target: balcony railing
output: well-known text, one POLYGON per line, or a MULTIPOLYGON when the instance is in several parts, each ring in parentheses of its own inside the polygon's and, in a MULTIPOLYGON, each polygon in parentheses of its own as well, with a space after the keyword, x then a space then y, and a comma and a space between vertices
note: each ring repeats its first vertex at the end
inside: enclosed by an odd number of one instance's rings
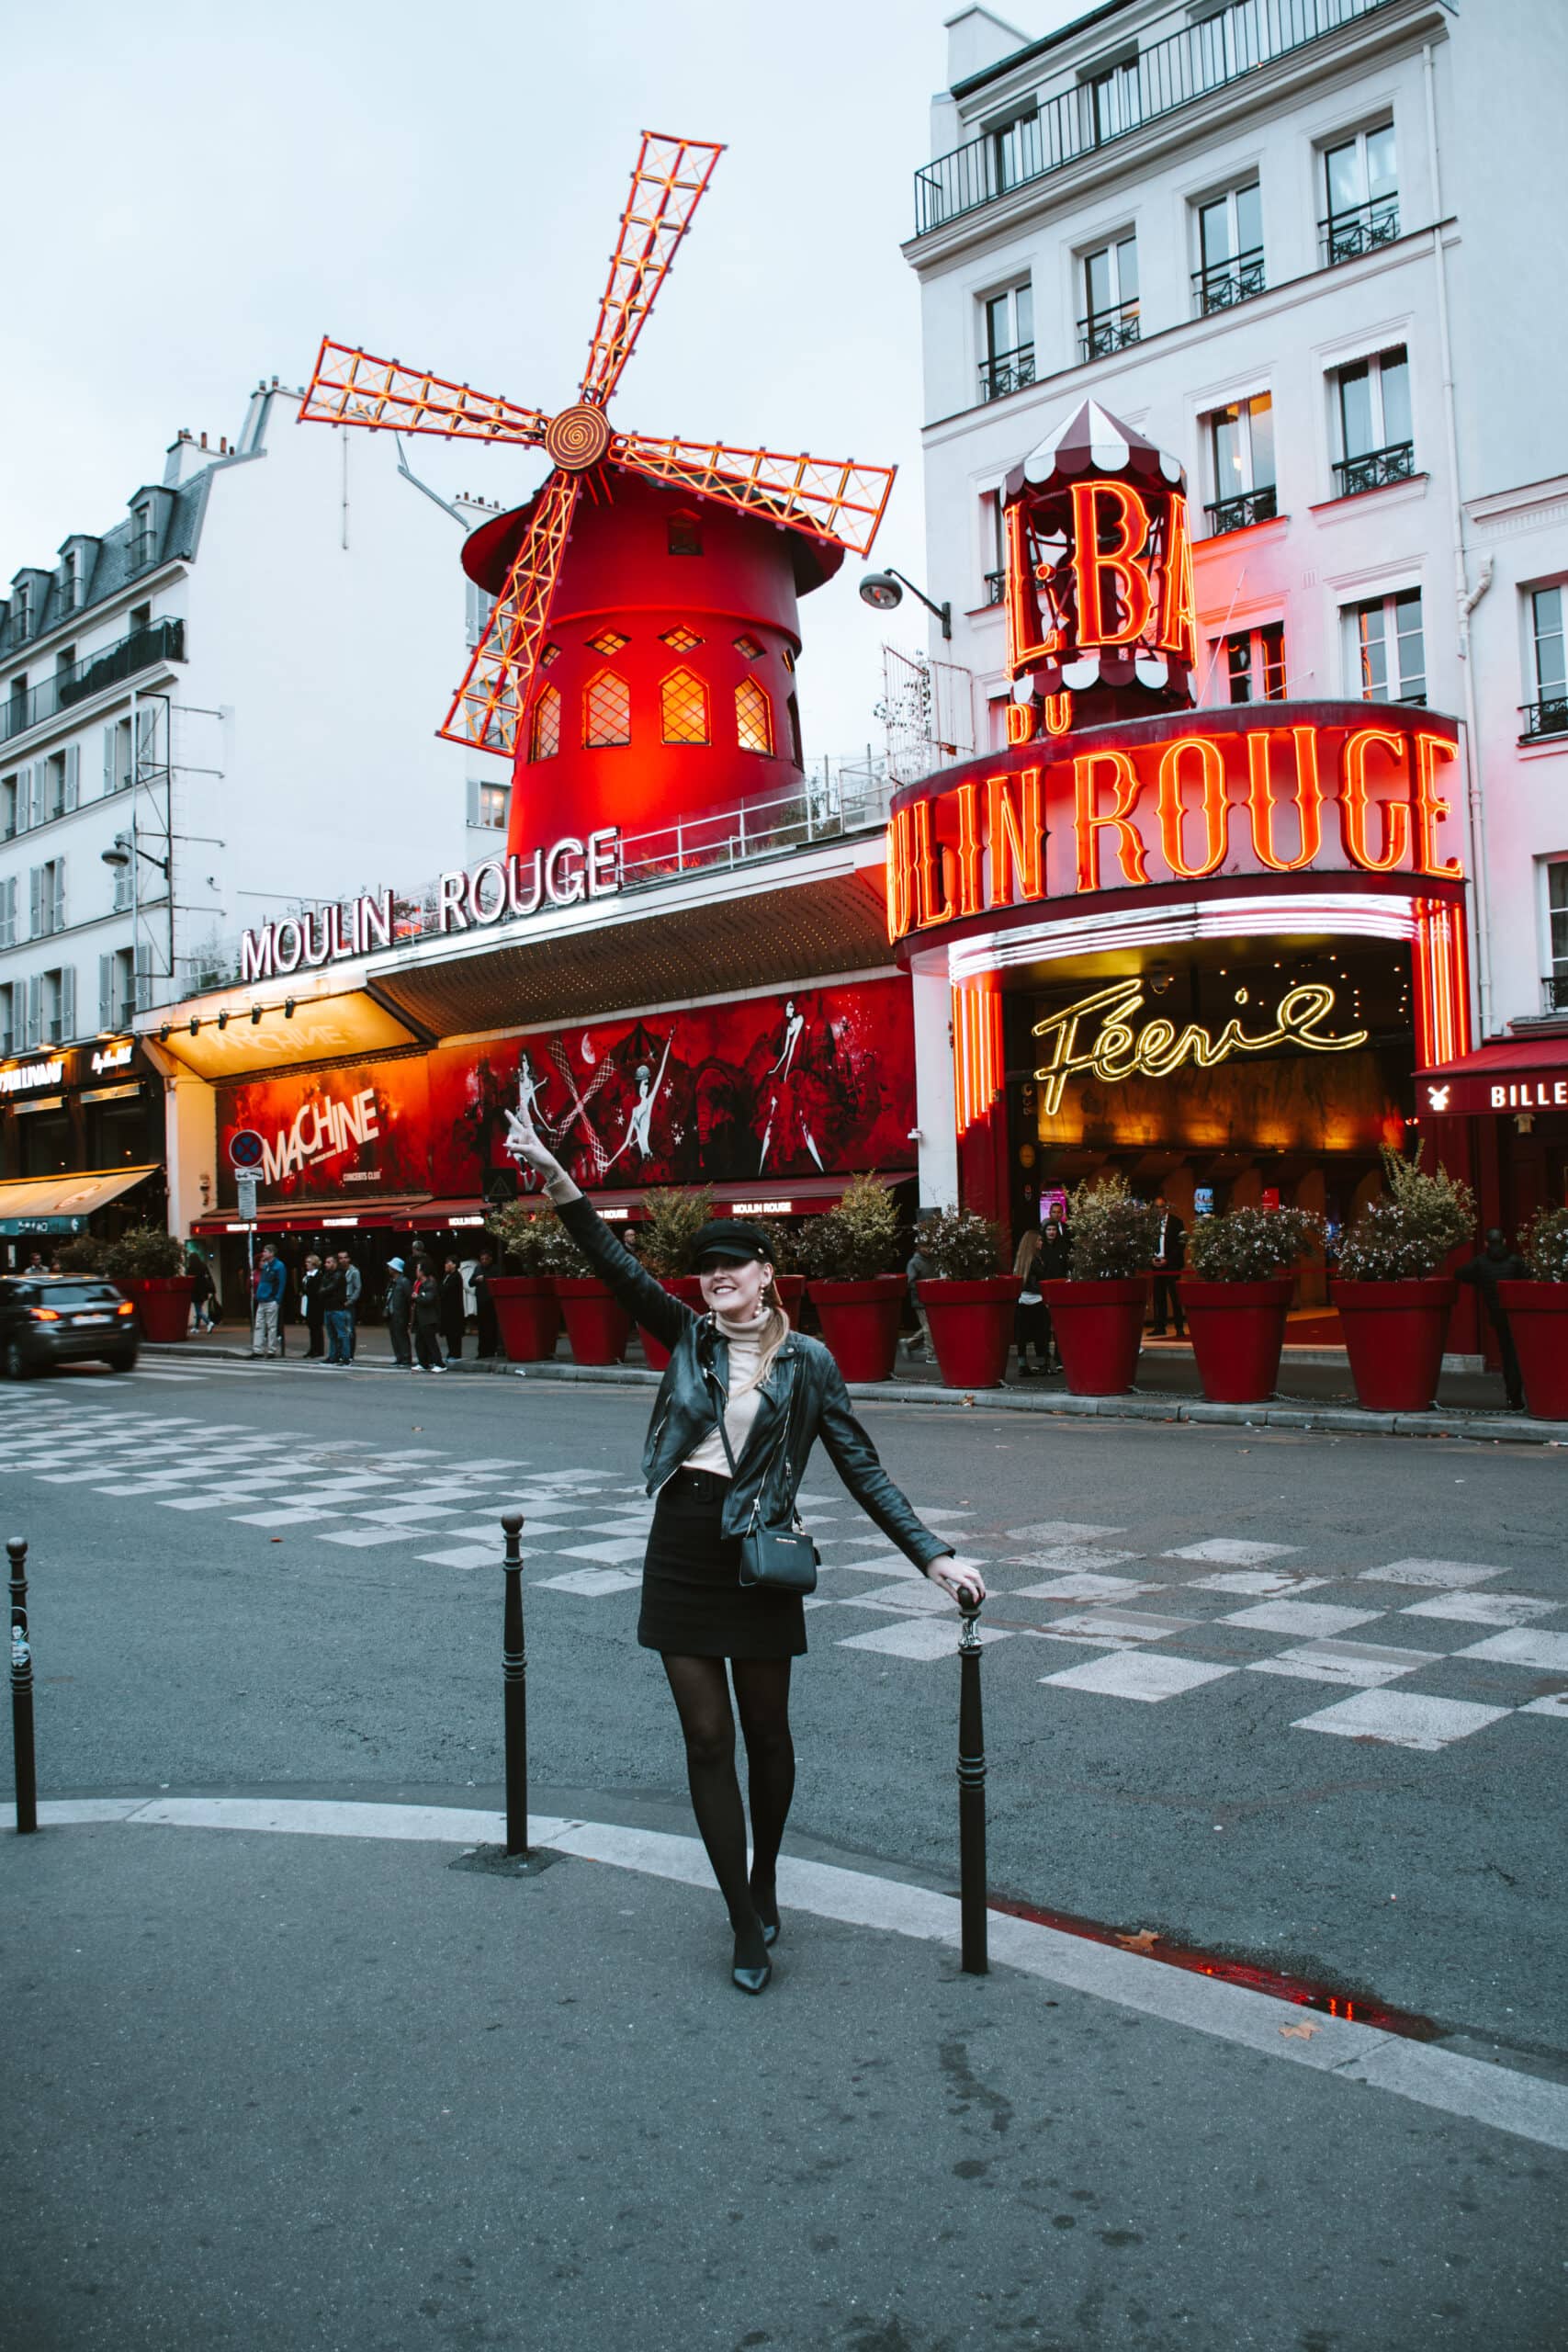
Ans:
POLYGON ((984 576, 986 606, 997 606, 1003 603, 1005 594, 1006 567, 986 572, 984 576))
POLYGON ((1191 274, 1198 315, 1204 316, 1231 307, 1267 290, 1264 251, 1259 247, 1191 274))
POLYGON ((981 361, 979 369, 981 402, 989 402, 1033 384, 1035 380, 1034 345, 1028 344, 981 361))
POLYGON ((1085 361, 1100 358, 1139 342, 1140 334, 1138 302, 1134 300, 1112 311, 1090 315, 1077 322, 1080 357, 1085 361))
POLYGON ((1097 101, 1092 80, 1077 85, 1043 103, 1037 113, 998 133, 983 134, 928 164, 915 175, 916 233, 919 236, 1029 182, 1037 181, 1168 115, 1393 4, 1393 0, 1239 0, 1142 51, 1111 114, 1097 101))
POLYGON ((14 695, 0 709, 0 741, 10 739, 156 663, 185 660, 184 622, 179 618, 161 619, 61 671, 25 695, 14 695))
POLYGON ((1277 511, 1277 486, 1270 484, 1206 504, 1204 510, 1210 524, 1209 537, 1216 537, 1247 527, 1254 524, 1276 518, 1277 511))
POLYGON ((1559 693, 1543 696, 1535 702, 1520 707, 1522 723, 1519 741, 1529 741, 1568 734, 1568 694, 1559 693))
POLYGON ((1397 197, 1390 197, 1365 204, 1349 211, 1333 214, 1319 222, 1324 261, 1330 266, 1352 259, 1395 241, 1401 233, 1397 197))
POLYGON ((1403 442, 1337 461, 1334 469, 1337 496, 1352 496, 1413 477, 1414 454, 1412 442, 1403 442))
POLYGON ((1549 1012, 1568 1011, 1568 968, 1542 977, 1543 1008, 1549 1012))

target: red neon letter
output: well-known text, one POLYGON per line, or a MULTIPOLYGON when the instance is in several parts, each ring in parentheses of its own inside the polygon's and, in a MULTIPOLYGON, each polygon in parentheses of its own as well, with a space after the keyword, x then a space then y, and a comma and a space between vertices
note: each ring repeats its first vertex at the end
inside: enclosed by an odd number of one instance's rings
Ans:
POLYGON ((1061 628, 1053 626, 1049 611, 1040 613, 1040 636, 1034 635, 1027 603, 1032 592, 1037 600, 1040 591, 1032 584, 1025 502, 1021 498, 1004 508, 1005 556, 1004 591, 1007 623, 1009 675, 1016 677, 1061 648, 1061 628))
POLYGON ((946 887, 945 864, 941 848, 933 842, 931 826, 933 802, 928 797, 915 802, 910 810, 914 839, 914 876, 916 923, 919 928, 928 928, 951 919, 954 911, 946 887), (936 901, 940 888, 941 904, 936 901))
POLYGON ((1440 822, 1450 814, 1451 803, 1437 790, 1437 769, 1439 762, 1448 763, 1457 759, 1457 748, 1440 736, 1419 730, 1415 737, 1416 762, 1416 820, 1419 840, 1418 869, 1432 876, 1457 878, 1462 875, 1462 866, 1457 859, 1439 859, 1438 837, 1440 822))
POLYGON ((894 811, 887 832, 886 878, 888 939, 894 944, 911 929, 913 910, 913 869, 908 809, 894 811))
POLYGON ((1010 778, 1000 774, 987 779, 987 836, 990 852, 990 904, 995 907, 1013 903, 1016 876, 1018 896, 1025 901, 1044 896, 1043 828, 1041 801, 1041 769, 1032 766, 1020 772, 1021 807, 1015 808, 1010 791, 1010 778))
POLYGON ((1007 741, 1010 746, 1021 745, 1033 739, 1036 729, 1036 713, 1033 700, 1023 705, 1010 700, 1006 707, 1006 727, 1007 741))
POLYGON ((1129 817, 1140 793, 1142 781, 1130 757, 1123 752, 1109 750, 1078 755, 1074 762, 1078 891, 1099 890, 1098 833, 1106 828, 1113 831, 1123 880, 1144 885, 1149 882, 1144 843, 1129 817), (1100 770, 1108 769, 1114 794, 1111 809, 1102 813, 1096 808, 1100 770))
POLYGON ((1046 734, 1053 738, 1061 736, 1070 729, 1072 723, 1072 697, 1070 693, 1065 690, 1044 697, 1044 722, 1046 734))
POLYGON ((1403 768, 1406 756, 1406 739, 1383 729, 1370 728, 1352 733, 1345 742, 1342 756, 1341 821, 1345 851, 1351 862, 1371 872, 1392 872, 1408 858, 1411 845, 1411 815, 1406 777, 1406 798, 1372 802, 1367 775, 1367 755, 1374 746, 1386 752, 1403 768), (1382 820, 1382 854, 1374 856, 1369 837, 1372 808, 1381 809, 1382 820))
POLYGON ((971 781, 959 787, 953 796, 957 803, 959 827, 957 857, 960 917, 978 913, 983 907, 978 801, 978 785, 971 781))
POLYGON ((1118 481, 1076 482, 1072 488, 1075 543, 1073 562, 1077 586, 1077 639, 1079 647, 1128 645, 1141 637, 1150 616, 1151 594, 1147 575, 1134 561, 1146 545, 1150 526, 1148 512, 1136 491, 1118 481), (1124 611, 1121 626, 1113 626, 1103 592, 1106 573, 1118 585, 1124 611), (1114 534, 1111 544, 1102 548, 1100 539, 1101 501, 1106 508, 1105 520, 1114 534))
POLYGON ((1272 831, 1276 808, 1269 784, 1269 755, 1273 734, 1283 730, 1263 729, 1247 736, 1249 776, 1248 797, 1254 849, 1260 863, 1274 872, 1287 873, 1310 865, 1319 853, 1322 832, 1322 794, 1317 763, 1315 729, 1308 725, 1291 729, 1294 741, 1299 854, 1290 860, 1279 855, 1272 831))
POLYGON ((1190 667, 1195 662, 1195 600, 1191 551, 1187 526, 1185 495, 1174 490, 1169 496, 1169 518, 1164 563, 1157 646, 1190 667))
POLYGON ((1224 860, 1227 847, 1228 821, 1224 756, 1216 741, 1196 735, 1171 741, 1162 753, 1158 769, 1158 808, 1164 854, 1173 875, 1185 879, 1200 879, 1214 872, 1224 860), (1189 752, 1198 755, 1205 840, 1202 862, 1192 865, 1186 862, 1183 834, 1182 766, 1189 752))

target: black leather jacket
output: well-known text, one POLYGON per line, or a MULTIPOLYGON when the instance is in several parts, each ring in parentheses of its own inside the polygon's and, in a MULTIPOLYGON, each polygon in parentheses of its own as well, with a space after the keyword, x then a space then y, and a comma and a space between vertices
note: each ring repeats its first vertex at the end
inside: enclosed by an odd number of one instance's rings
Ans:
MULTIPOLYGON (((830 1352, 817 1340, 794 1332, 780 1349, 758 1393, 759 1408, 726 1497, 720 1526, 727 1537, 743 1534, 754 1516, 780 1524, 792 1513, 809 1454, 818 1435, 850 1494, 884 1533, 923 1572, 952 1545, 923 1524, 882 1467, 874 1445, 853 1413, 842 1376, 830 1352)), ((728 1349, 711 1314, 699 1315, 664 1289, 623 1246, 584 1198, 560 1206, 561 1222, 638 1324, 671 1350, 646 1440, 642 1466, 649 1494, 658 1490, 717 1424, 716 1389, 728 1393, 728 1349)))

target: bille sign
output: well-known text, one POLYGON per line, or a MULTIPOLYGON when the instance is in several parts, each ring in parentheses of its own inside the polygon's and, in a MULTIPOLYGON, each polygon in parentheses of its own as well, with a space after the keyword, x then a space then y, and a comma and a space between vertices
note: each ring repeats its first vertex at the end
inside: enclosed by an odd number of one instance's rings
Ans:
MULTIPOLYGON (((433 929, 437 937, 527 919, 548 908, 561 908, 615 894, 620 888, 619 829, 610 826, 581 838, 568 836, 526 855, 514 853, 485 861, 470 870, 446 871, 436 881, 433 929)), ((399 914, 394 891, 388 888, 341 903, 336 901, 246 931, 242 939, 241 980, 247 983, 288 977, 393 947, 408 938, 426 935, 428 927, 418 906, 413 924, 399 914)))

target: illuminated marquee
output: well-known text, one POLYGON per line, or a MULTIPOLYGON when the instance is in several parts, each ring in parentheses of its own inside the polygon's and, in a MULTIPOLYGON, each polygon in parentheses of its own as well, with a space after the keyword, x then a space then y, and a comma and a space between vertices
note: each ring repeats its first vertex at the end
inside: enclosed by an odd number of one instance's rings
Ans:
POLYGON ((1166 1077, 1189 1063, 1199 1069, 1213 1069, 1240 1054, 1271 1053, 1286 1044, 1318 1053, 1347 1052, 1367 1045, 1370 1033, 1363 1028, 1335 1035, 1320 1026, 1333 1015, 1337 1001, 1333 988, 1322 983, 1300 984, 1282 993, 1270 1028, 1249 1033, 1239 1020, 1232 1018, 1217 1036, 1197 1022, 1180 1027, 1158 1016, 1134 1029, 1132 1018, 1145 1003, 1142 982, 1134 977, 1117 982, 1035 1023, 1032 1035, 1049 1042, 1045 1061, 1033 1073, 1043 1088, 1042 1110, 1048 1119, 1058 1114, 1068 1080, 1089 1071, 1104 1082, 1117 1083, 1135 1076, 1166 1077), (1081 1042, 1087 1022, 1098 1015, 1098 1026, 1081 1042))

